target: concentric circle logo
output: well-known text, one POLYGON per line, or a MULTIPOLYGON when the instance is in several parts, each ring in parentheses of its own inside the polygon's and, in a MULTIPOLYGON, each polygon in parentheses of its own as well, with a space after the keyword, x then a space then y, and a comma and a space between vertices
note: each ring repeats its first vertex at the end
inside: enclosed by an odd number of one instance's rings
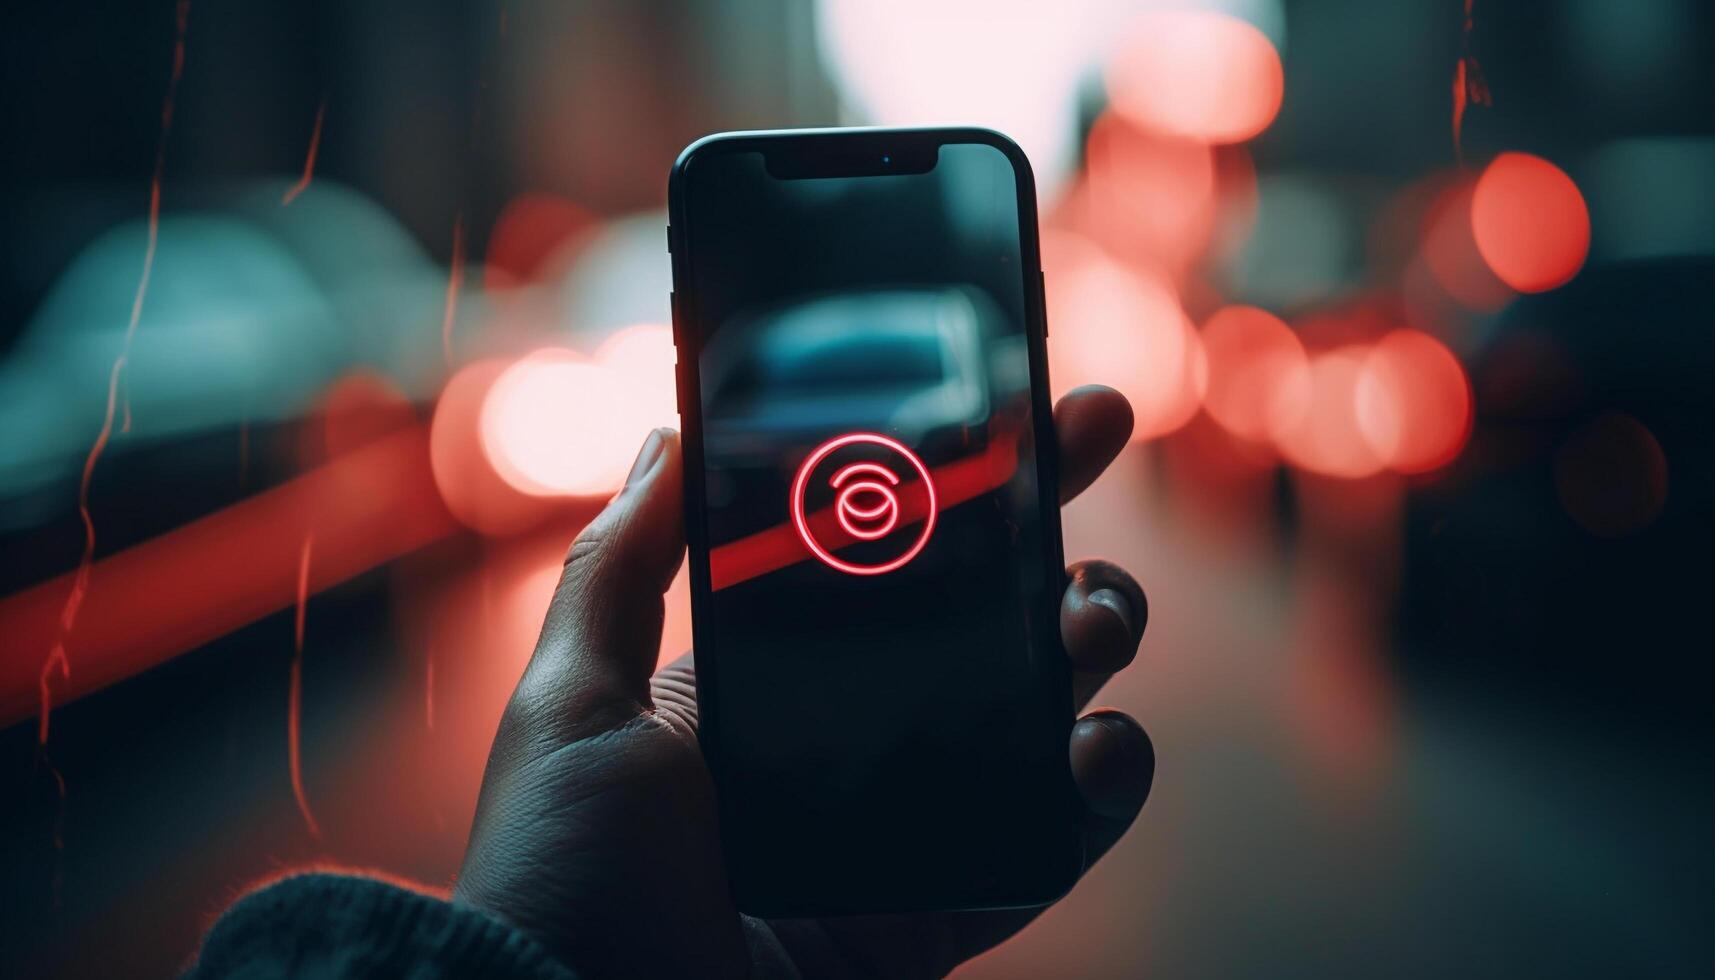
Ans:
POLYGON ((840 436, 822 444, 806 457, 796 473, 791 493, 791 516, 799 537, 812 554, 831 568, 853 575, 879 575, 902 568, 922 551, 934 531, 938 509, 935 486, 930 472, 918 456, 897 440, 879 434, 860 432, 840 436), (859 542, 882 542, 903 523, 909 524, 916 514, 901 502, 899 469, 915 469, 924 495, 921 530, 906 540, 904 550, 892 558, 872 563, 858 563, 837 558, 833 552, 859 542), (832 523, 821 519, 819 510, 810 515, 806 495, 831 498, 832 523), (825 483, 812 486, 812 477, 819 471, 826 472, 825 483))

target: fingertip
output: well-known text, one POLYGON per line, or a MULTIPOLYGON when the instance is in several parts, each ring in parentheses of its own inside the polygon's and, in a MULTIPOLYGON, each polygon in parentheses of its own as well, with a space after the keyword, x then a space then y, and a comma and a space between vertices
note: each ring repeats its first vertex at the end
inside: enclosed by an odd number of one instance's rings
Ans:
POLYGON ((1055 406, 1053 414, 1060 451, 1061 483, 1061 499, 1063 503, 1078 495, 1095 480, 1124 448, 1130 437, 1134 423, 1132 409, 1125 397, 1113 388, 1087 384, 1064 395, 1055 406))
POLYGON ((1068 589, 1063 599, 1060 616, 1062 640, 1068 656, 1075 669, 1084 672, 1108 674, 1123 668, 1134 656, 1135 646, 1129 626, 1123 616, 1106 603, 1075 586, 1068 589))
POLYGON ((665 435, 672 431, 668 429, 656 428, 648 434, 623 484, 621 493, 642 482, 660 460, 666 445, 665 435))
POLYGON ((1134 414, 1127 398, 1117 390, 1106 385, 1088 384, 1073 389, 1060 398, 1054 408, 1056 423, 1075 424, 1086 432, 1104 434, 1110 440, 1124 441, 1129 438, 1134 424, 1134 414))
POLYGON ((1110 673, 1125 667, 1135 658, 1148 618, 1147 597, 1135 580, 1121 568, 1106 561, 1090 560, 1075 564, 1069 570, 1069 583, 1062 602, 1060 621, 1063 644, 1075 668, 1084 672, 1110 673))
POLYGON ((570 545, 533 657, 514 694, 513 704, 549 720, 541 723, 562 734, 596 728, 649 703, 649 679, 657 660, 664 613, 663 597, 682 563, 685 548, 682 497, 682 469, 677 432, 663 427, 648 434, 624 486, 570 545))
POLYGON ((642 584, 645 590, 664 591, 676 573, 684 550, 682 462, 679 435, 674 429, 663 427, 650 431, 622 488, 579 534, 567 552, 560 590, 588 587, 587 575, 601 568, 619 575, 626 587, 642 584))
POLYGON ((1099 709, 1083 717, 1075 724, 1070 741, 1070 758, 1074 778, 1086 805, 1093 814, 1106 820, 1129 823, 1143 807, 1151 789, 1156 763, 1153 745, 1145 730, 1130 716, 1114 709, 1099 709))
POLYGON ((665 591, 679 568, 685 547, 683 504, 683 468, 680 436, 673 428, 662 427, 652 432, 648 442, 660 444, 655 459, 636 486, 627 490, 639 495, 624 533, 629 545, 637 549, 641 567, 649 572, 650 585, 658 592, 665 591))

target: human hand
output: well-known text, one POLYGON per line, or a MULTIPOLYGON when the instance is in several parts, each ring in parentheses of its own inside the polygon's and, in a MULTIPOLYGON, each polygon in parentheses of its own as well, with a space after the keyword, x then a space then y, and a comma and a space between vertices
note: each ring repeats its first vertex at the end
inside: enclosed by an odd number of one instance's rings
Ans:
MULTIPOLYGON (((572 543, 540 640, 503 716, 489 759, 471 838, 453 898, 496 914, 537 937, 573 968, 595 975, 820 976, 940 976, 1025 927, 1041 909, 760 921, 739 915, 728 893, 711 779, 697 742, 694 668, 688 655, 653 675, 664 615, 663 597, 683 557, 682 466, 678 436, 658 429, 646 443, 622 492, 572 543)), ((1073 665, 1075 708, 1081 712, 1109 676, 1133 659, 1148 616, 1145 595, 1128 573, 1105 561, 1072 565, 1059 617, 1064 645, 1073 665)), ((1098 859, 1128 828, 1147 796, 1154 769, 1153 748, 1138 723, 1116 711, 1098 709, 1075 723, 1068 752, 1085 806, 1086 862, 1098 859)), ((1133 423, 1129 405, 1115 391, 1091 387, 1071 392, 1055 407, 1063 504, 1089 486, 1124 447, 1133 423)))

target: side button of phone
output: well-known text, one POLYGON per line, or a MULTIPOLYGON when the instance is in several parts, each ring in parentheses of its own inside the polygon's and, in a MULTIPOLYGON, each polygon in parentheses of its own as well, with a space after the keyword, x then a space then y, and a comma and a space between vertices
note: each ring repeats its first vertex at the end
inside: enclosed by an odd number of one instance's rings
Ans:
POLYGON ((675 291, 669 291, 670 325, 674 348, 674 362, 673 366, 676 402, 679 413, 683 418, 685 397, 684 362, 678 357, 683 344, 675 291))

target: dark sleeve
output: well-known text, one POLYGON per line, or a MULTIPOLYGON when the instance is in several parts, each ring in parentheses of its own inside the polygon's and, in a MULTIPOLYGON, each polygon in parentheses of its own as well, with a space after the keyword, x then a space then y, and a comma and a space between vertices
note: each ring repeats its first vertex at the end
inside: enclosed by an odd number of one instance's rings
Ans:
POLYGON ((186 980, 391 976, 427 980, 433 978, 478 976, 535 980, 575 980, 575 975, 526 934, 479 910, 369 878, 335 874, 312 873, 293 876, 243 897, 223 914, 206 937, 197 962, 186 975, 186 980))

